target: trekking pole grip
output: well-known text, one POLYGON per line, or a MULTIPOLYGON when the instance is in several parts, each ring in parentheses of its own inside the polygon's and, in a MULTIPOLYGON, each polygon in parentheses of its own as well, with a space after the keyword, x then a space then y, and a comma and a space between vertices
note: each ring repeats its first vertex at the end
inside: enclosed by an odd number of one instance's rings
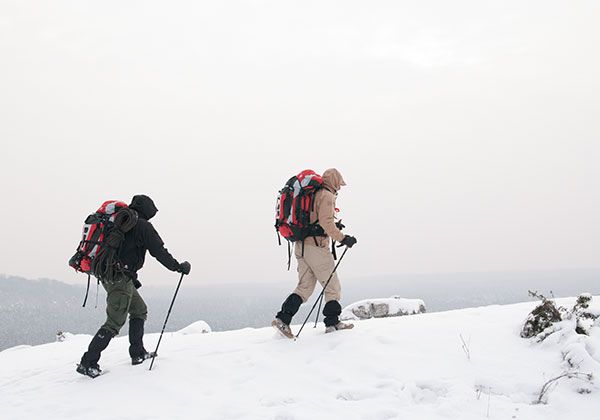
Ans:
POLYGON ((149 370, 151 370, 158 351, 159 346, 161 342, 167 323, 177 295, 181 285, 185 273, 182 273, 180 278, 175 292, 169 308, 167 314, 166 318, 164 322, 160 336, 150 365, 149 370))

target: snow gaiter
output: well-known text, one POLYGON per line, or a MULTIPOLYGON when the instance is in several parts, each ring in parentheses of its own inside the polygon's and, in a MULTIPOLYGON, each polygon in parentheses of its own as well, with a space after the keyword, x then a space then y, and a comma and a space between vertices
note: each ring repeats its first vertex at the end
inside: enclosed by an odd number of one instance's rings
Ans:
POLYGON ((106 348, 113 337, 113 333, 107 329, 103 328, 100 328, 93 338, 89 345, 88 350, 82 357, 81 361, 81 365, 87 367, 91 367, 97 365, 101 355, 101 352, 106 348))
POLYGON ((140 356, 146 353, 143 343, 144 327, 145 320, 138 318, 134 318, 129 320, 129 343, 130 341, 129 353, 132 358, 135 357, 140 356))
POLYGON ((340 303, 337 301, 333 300, 326 303, 323 309, 324 320, 325 326, 333 326, 339 324, 339 316, 342 310, 340 303))
POLYGON ((293 293, 283 302, 281 310, 277 313, 276 317, 289 326, 293 317, 298 311, 300 307, 303 302, 301 297, 297 294, 293 293))

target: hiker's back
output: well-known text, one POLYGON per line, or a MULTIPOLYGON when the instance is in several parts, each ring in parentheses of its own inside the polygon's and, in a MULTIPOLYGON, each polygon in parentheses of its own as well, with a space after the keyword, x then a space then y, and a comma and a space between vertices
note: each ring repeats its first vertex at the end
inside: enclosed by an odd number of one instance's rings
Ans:
MULTIPOLYGON (((332 221, 334 217, 335 201, 336 197, 333 193, 325 188, 323 188, 315 193, 315 204, 310 213, 310 224, 317 223, 317 222, 322 223, 321 219, 331 211, 331 216, 332 221)), ((325 232, 325 236, 316 236, 312 238, 308 238, 305 240, 305 244, 312 245, 316 245, 320 247, 329 247, 330 243, 330 238, 325 232)))
POLYGON ((165 267, 172 271, 178 271, 180 265, 176 259, 172 256, 164 246, 163 241, 154 227, 151 223, 140 215, 139 220, 134 229, 125 236, 124 243, 120 251, 120 260, 126 268, 126 272, 132 279, 137 279, 137 271, 143 267, 147 251, 165 267))
POLYGON ((142 218, 139 218, 138 222, 134 228, 125 235, 119 254, 119 258, 126 270, 128 275, 133 278, 137 278, 137 271, 143 267, 145 260, 145 255, 148 248, 148 239, 150 229, 154 230, 150 222, 142 218))

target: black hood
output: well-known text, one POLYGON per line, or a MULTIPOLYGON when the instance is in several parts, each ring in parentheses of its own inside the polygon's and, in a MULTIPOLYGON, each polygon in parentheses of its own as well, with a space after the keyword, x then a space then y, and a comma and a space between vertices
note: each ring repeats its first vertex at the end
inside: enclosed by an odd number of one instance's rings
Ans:
POLYGON ((129 207, 130 208, 138 212, 139 215, 145 219, 148 220, 155 216, 158 211, 154 203, 151 198, 145 195, 135 195, 129 207))

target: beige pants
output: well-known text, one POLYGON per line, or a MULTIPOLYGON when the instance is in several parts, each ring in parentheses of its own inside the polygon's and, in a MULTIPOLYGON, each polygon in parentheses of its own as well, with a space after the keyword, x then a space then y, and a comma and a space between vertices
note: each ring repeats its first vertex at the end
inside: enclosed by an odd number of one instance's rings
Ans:
MULTIPOLYGON (((309 243, 310 238, 305 241, 304 250, 304 255, 302 255, 302 242, 295 243, 295 253, 298 263, 298 275, 299 281, 294 293, 298 294, 305 302, 309 299, 315 288, 317 280, 323 286, 329 278, 334 268, 335 264, 332 253, 328 247, 319 247, 309 243)), ((341 298, 341 287, 337 272, 333 274, 325 291, 325 303, 334 300, 339 301, 341 298)))

